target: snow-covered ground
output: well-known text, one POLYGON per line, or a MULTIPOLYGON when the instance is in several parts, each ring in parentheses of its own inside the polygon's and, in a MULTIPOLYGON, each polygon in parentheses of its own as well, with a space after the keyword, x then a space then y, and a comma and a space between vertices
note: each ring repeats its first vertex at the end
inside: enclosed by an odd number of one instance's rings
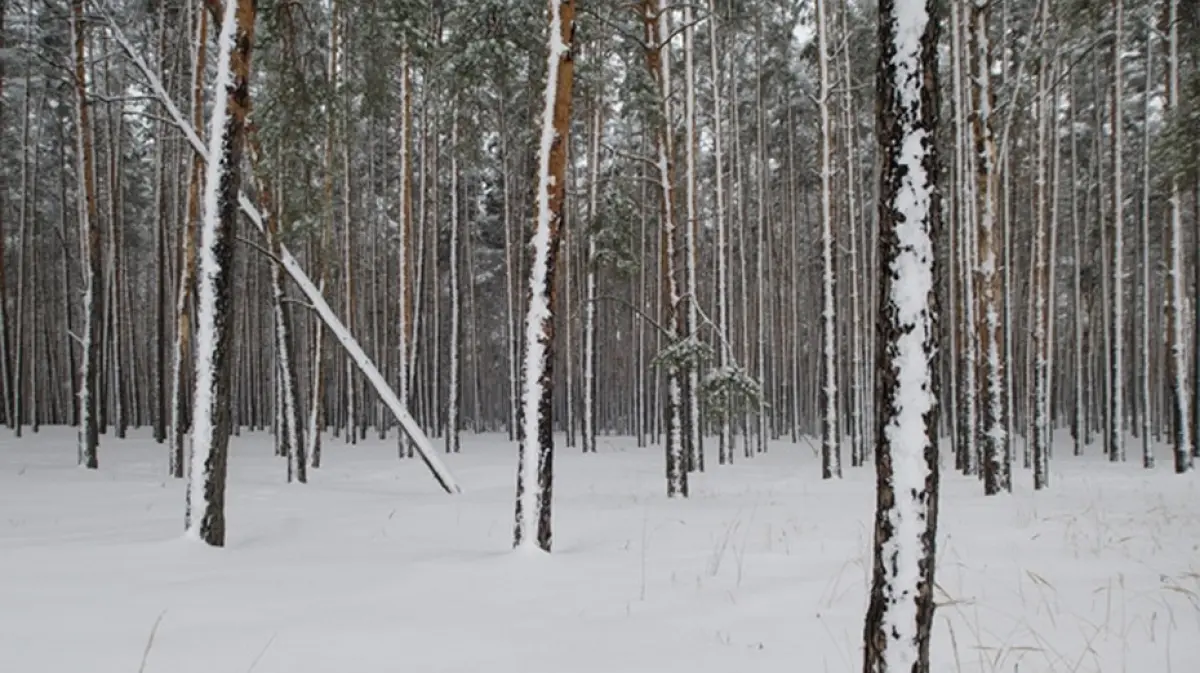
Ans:
MULTIPOLYGON (((229 547, 214 551, 182 538, 184 484, 165 478, 166 451, 143 435, 124 441, 103 437, 99 473, 75 468, 74 432, 52 427, 22 440, 0 438, 0 671, 7 673, 363 673, 388 671, 488 673, 846 672, 861 670, 860 642, 870 564, 874 470, 847 469, 844 481, 822 482, 810 445, 773 444, 770 454, 695 477, 690 501, 667 501, 660 449, 636 449, 629 439, 600 438, 598 456, 561 448, 556 458, 555 553, 549 557, 510 552, 516 449, 502 437, 464 437, 463 454, 447 459, 466 492, 459 497, 442 494, 419 461, 396 461, 394 439, 348 446, 331 439, 323 466, 306 486, 283 484, 285 468, 265 435, 235 437, 228 494, 229 547)), ((1061 441, 1049 492, 1031 493, 1029 472, 1017 472, 1018 494, 987 499, 975 480, 943 472, 934 671, 1188 673, 1200 670, 1200 489, 1197 476, 1173 476, 1164 449, 1162 467, 1148 474, 1136 464, 1111 465, 1099 457, 1076 459, 1061 441)))

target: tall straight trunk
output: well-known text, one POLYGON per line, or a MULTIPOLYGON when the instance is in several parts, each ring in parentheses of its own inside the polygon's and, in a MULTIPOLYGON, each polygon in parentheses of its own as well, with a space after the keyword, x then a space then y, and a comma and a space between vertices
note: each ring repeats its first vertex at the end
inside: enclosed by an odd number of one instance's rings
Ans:
POLYGON ((998 273, 998 243, 996 239, 998 179, 992 118, 993 98, 991 79, 992 56, 988 32, 989 4, 984 0, 974 0, 971 8, 972 118, 978 210, 978 221, 976 229, 978 257, 975 271, 978 294, 978 325, 980 365, 983 381, 981 388, 983 471, 986 494, 992 495, 1011 488, 1010 464, 1006 458, 1006 436, 1004 410, 1004 371, 1001 316, 1000 277, 998 273))
MULTIPOLYGON (((185 377, 191 350, 191 331, 190 308, 195 276, 195 241, 200 215, 200 188, 203 171, 203 160, 197 154, 190 163, 186 214, 183 233, 180 237, 181 259, 175 308, 176 334, 173 346, 173 370, 171 388, 171 426, 169 450, 169 472, 175 478, 184 478, 184 440, 188 427, 185 405, 185 377)), ((196 12, 196 51, 193 58, 192 121, 195 130, 203 127, 204 94, 203 87, 207 57, 208 13, 202 10, 196 12)))
POLYGON ((86 38, 84 31, 83 0, 72 0, 71 30, 74 47, 74 77, 78 191, 80 231, 82 236, 85 264, 85 288, 83 298, 84 332, 79 379, 80 438, 79 449, 79 463, 90 469, 98 468, 97 452, 99 441, 97 405, 99 396, 100 332, 102 315, 97 304, 103 281, 102 275, 100 229, 95 190, 95 174, 91 123, 89 111, 91 103, 88 96, 86 66, 87 59, 86 38))
POLYGON ((596 402, 597 382, 596 378, 597 294, 597 249, 596 236, 599 224, 599 172, 601 138, 603 134, 603 94, 601 90, 594 95, 590 129, 588 167, 588 230, 586 236, 584 316, 583 333, 583 387, 582 448, 583 453, 596 453, 596 402))
POLYGON ((1123 0, 1114 0, 1113 87, 1111 129, 1113 165, 1111 243, 1111 294, 1108 300, 1111 304, 1110 369, 1109 413, 1107 431, 1109 439, 1109 457, 1111 461, 1125 460, 1123 394, 1125 385, 1123 367, 1124 314, 1123 309, 1123 267, 1124 193, 1123 144, 1124 102, 1122 54, 1124 13, 1123 0))
POLYGON ((287 480, 307 483, 307 460, 299 402, 299 384, 293 340, 293 325, 290 307, 286 300, 281 266, 278 260, 282 259, 282 247, 278 213, 274 199, 274 193, 264 171, 262 150, 254 126, 248 125, 246 131, 246 144, 256 181, 256 187, 265 218, 265 231, 268 247, 273 257, 270 264, 271 309, 274 323, 275 369, 278 382, 277 391, 278 422, 281 448, 287 459, 287 480))
POLYGON ((876 364, 879 379, 876 458, 877 492, 873 578, 864 631, 864 673, 929 673, 929 643, 934 611, 933 597, 938 496, 937 402, 938 398, 937 348, 938 334, 936 243, 940 225, 940 192, 937 188, 937 21, 932 0, 880 0, 879 17, 878 128, 882 169, 879 204, 880 291, 877 330, 880 341, 876 364))
MULTIPOLYGON (((1053 293, 1049 278, 1047 203, 1047 134, 1056 130, 1049 118, 1056 112, 1049 101, 1051 70, 1044 52, 1039 60, 1037 72, 1038 92, 1036 99, 1036 160, 1034 186, 1035 229, 1033 238, 1032 281, 1034 300, 1032 343, 1034 366, 1032 386, 1033 390, 1033 430, 1026 443, 1032 445, 1032 454, 1035 490, 1048 486, 1048 461, 1050 433, 1049 406, 1049 356, 1051 348, 1048 335, 1048 324, 1053 293)), ((1040 42, 1045 50, 1049 21, 1049 0, 1041 0, 1039 11, 1041 15, 1040 42)))
POLYGON ((510 177, 510 161, 508 143, 507 116, 503 96, 499 102, 499 130, 503 209, 506 317, 506 335, 508 370, 508 432, 510 440, 516 440, 518 435, 519 381, 521 343, 517 324, 519 302, 517 295, 519 284, 517 280, 517 263, 514 258, 519 256, 520 244, 524 238, 518 233, 514 234, 510 177))
POLYGON ((1151 271, 1149 250, 1151 245, 1150 230, 1150 215, 1151 193, 1150 142, 1151 90, 1153 79, 1153 60, 1154 32, 1147 30, 1146 42, 1145 82, 1143 92, 1142 183, 1141 226, 1141 265, 1142 269, 1141 288, 1140 364, 1138 374, 1139 394, 1141 398, 1140 431, 1142 446, 1143 466, 1148 469, 1154 467, 1154 455, 1150 439, 1151 429, 1151 387, 1150 358, 1151 346, 1150 323, 1151 271))
MULTIPOLYGON (((336 118, 335 105, 330 105, 326 112, 326 133, 323 164, 324 172, 323 206, 324 215, 314 252, 314 265, 318 292, 324 293, 327 284, 328 268, 324 258, 331 253, 331 238, 334 225, 334 161, 333 156, 335 140, 336 118)), ((310 369, 312 373, 308 436, 309 445, 306 452, 313 468, 320 468, 322 459, 321 435, 326 425, 324 418, 325 408, 324 362, 325 358, 324 327, 318 322, 315 327, 310 369)), ((329 53, 327 63, 327 79, 330 90, 334 93, 332 99, 337 100, 336 92, 338 88, 340 35, 339 31, 340 7, 338 0, 332 0, 330 7, 329 53)))
POLYGON ((450 318, 449 349, 449 374, 446 431, 446 453, 458 453, 460 449, 461 360, 462 306, 459 254, 460 250, 460 222, 458 191, 458 158, 459 126, 457 104, 452 107, 450 153, 450 177, 449 272, 450 318))
MULTIPOLYGON (((728 300, 728 240, 725 208, 723 137, 721 81, 717 42, 716 0, 709 0, 709 35, 711 78, 713 155, 714 159, 714 215, 716 234, 716 266, 717 328, 721 345, 718 351, 718 365, 722 372, 731 365, 730 332, 730 318, 728 300)), ((732 450, 732 437, 730 419, 731 408, 720 410, 718 458, 720 464, 725 464, 732 450)))
MULTIPOLYGON (((696 165, 697 147, 693 9, 688 1, 683 7, 684 82, 685 86, 684 114, 685 200, 685 293, 687 302, 682 337, 697 342, 692 345, 697 347, 698 301, 697 265, 698 261, 697 170, 696 165)), ((694 358, 689 358, 683 388, 686 421, 684 425, 687 470, 703 470, 703 460, 699 397, 699 362, 694 358)))
MULTIPOLYGON (((10 366, 9 322, 7 308, 7 301, 5 253, 5 198, 8 192, 6 178, 0 173, 0 412, 3 412, 5 421, 11 428, 14 424, 14 408, 15 396, 11 389, 12 384, 10 366)), ((5 61, 0 59, 0 129, 5 124, 3 97, 5 74, 5 61)), ((0 50, 6 49, 4 18, 7 9, 5 0, 0 0, 0 50)))
MULTIPOLYGON (((851 49, 843 49, 843 114, 846 137, 847 224, 850 235, 849 247, 850 265, 849 273, 851 301, 851 337, 850 424, 852 465, 861 465, 865 461, 864 418, 863 407, 866 403, 865 385, 868 375, 864 354, 863 332, 865 328, 860 290, 859 261, 859 217, 856 188, 857 150, 857 134, 855 125, 853 91, 848 83, 852 81, 851 49)), ((849 45, 850 35, 847 16, 849 0, 842 0, 840 7, 841 38, 849 45)))
POLYGON ((249 72, 257 0, 230 0, 226 3, 218 43, 215 93, 209 132, 209 156, 214 159, 207 165, 198 270, 197 345, 193 431, 192 467, 189 480, 186 526, 188 534, 211 546, 225 546, 224 502, 229 438, 231 431, 231 380, 235 352, 234 333, 234 270, 245 118, 249 105, 249 72))
POLYGON ((1071 180, 1072 273, 1073 353, 1073 409, 1072 420, 1073 452, 1075 456, 1082 456, 1087 423, 1086 416, 1084 378, 1084 313, 1085 309, 1082 290, 1083 273, 1081 220, 1078 205, 1078 140, 1076 130, 1076 120, 1077 104, 1075 96, 1074 77, 1070 75, 1068 81, 1068 104, 1070 112, 1069 125, 1071 136, 1070 142, 1071 180))
MULTIPOLYGON (((1193 469, 1192 442, 1197 439, 1190 436, 1190 425, 1185 346, 1186 295, 1184 288, 1184 252, 1181 183, 1179 172, 1173 170, 1170 178, 1169 213, 1169 251, 1166 314, 1167 377, 1171 392, 1171 428, 1175 471, 1181 474, 1193 469)), ((1167 105, 1169 114, 1177 114, 1180 107, 1180 88, 1181 82, 1179 69, 1178 0, 1168 0, 1168 22, 1167 105)), ((1200 362, 1197 363, 1198 379, 1200 381, 1200 362)), ((1200 260, 1196 271, 1200 275, 1200 260)), ((1200 340, 1200 330, 1194 330, 1197 334, 1200 340)))
MULTIPOLYGON (((647 68, 656 86, 660 117, 656 134, 656 159, 660 196, 660 293, 667 348, 677 346, 686 327, 684 313, 679 310, 680 299, 676 271, 677 267, 678 229, 675 224, 674 163, 672 116, 670 101, 671 82, 670 67, 670 30, 663 0, 644 0, 641 9, 645 30, 647 68)), ((663 426, 665 441, 667 491, 669 497, 688 497, 684 417, 683 380, 685 373, 677 362, 666 362, 664 366, 666 378, 666 399, 663 408, 663 426)))
POLYGON ((958 318, 950 327, 960 336, 958 347, 953 356, 958 360, 961 382, 956 393, 956 403, 961 409, 956 435, 956 465, 964 474, 972 474, 978 469, 977 452, 978 423, 977 350, 978 334, 974 329, 977 312, 972 263, 974 248, 972 244, 977 205, 973 197, 971 176, 974 172, 974 156, 968 151, 970 128, 967 117, 971 97, 963 81, 968 77, 970 58, 962 34, 968 30, 969 12, 959 13, 960 3, 950 2, 951 48, 954 56, 952 85, 954 118, 955 160, 958 170, 955 192, 959 219, 950 226, 958 235, 954 255, 956 262, 950 273, 960 279, 959 296, 952 299, 960 309, 958 318))
MULTIPOLYGON (((158 222, 154 229, 156 252, 155 307, 154 380, 154 438, 157 443, 167 442, 169 429, 169 397, 171 393, 167 379, 168 301, 168 223, 171 219, 168 214, 167 156, 164 146, 168 125, 161 123, 156 125, 155 161, 155 212, 158 222)), ((159 34, 158 41, 160 74, 166 70, 167 60, 166 37, 166 3, 162 3, 159 13, 159 34)))
MULTIPOLYGON (((766 214, 767 202, 767 184, 769 172, 765 134, 766 119, 763 86, 765 78, 761 16, 756 23, 755 121, 756 133, 755 151, 756 181, 755 273, 756 302, 755 311, 756 333, 756 377, 765 392, 769 390, 766 386, 767 341, 766 336, 767 311, 766 266, 768 259, 766 245, 766 232, 768 225, 766 214)), ((756 430, 756 451, 761 453, 766 449, 767 421, 767 398, 765 394, 755 410, 756 430)))
POLYGON ((566 153, 569 137, 574 65, 572 50, 575 12, 574 0, 549 0, 547 72, 539 142, 535 225, 533 231, 533 253, 530 267, 529 308, 525 323, 525 343, 522 406, 522 421, 525 426, 520 442, 514 535, 514 546, 549 552, 552 544, 551 515, 553 460, 552 389, 553 340, 555 328, 553 295, 559 229, 562 223, 566 183, 566 153))
MULTIPOLYGON (((22 437, 22 425, 27 414, 28 403, 25 382, 25 349, 24 342, 25 322, 25 301, 28 271, 28 257, 30 220, 34 217, 36 200, 35 186, 31 181, 30 158, 30 130, 32 88, 31 84, 32 70, 32 54, 27 54, 25 61, 25 90, 22 99, 20 181, 21 204, 18 222, 19 229, 18 240, 19 244, 18 257, 13 374, 14 401, 9 425, 14 428, 16 437, 22 437)), ((32 45, 32 4, 25 20, 31 21, 26 30, 26 40, 32 45)), ((7 298, 0 284, 0 303, 7 303, 7 298)), ((7 326, 7 314, 0 318, 0 325, 7 326)), ((0 274, 5 272, 4 265, 0 263, 0 274)), ((0 32, 4 28, 0 18, 0 32)), ((31 383, 36 384, 36 375, 31 383)), ((4 232, 0 226, 0 237, 4 232)), ((0 247, 0 256, 4 249, 0 247)))
MULTIPOLYGON (((343 216, 343 286, 345 298, 345 321, 347 329, 353 331, 355 327, 355 319, 356 298, 352 258, 354 251, 353 245, 351 174, 352 167, 350 158, 351 134, 350 100, 347 94, 345 101, 346 112, 342 120, 342 182, 343 200, 342 204, 343 216)), ((358 406, 355 377, 355 368, 351 359, 347 356, 345 364, 346 438, 349 443, 356 444, 358 435, 358 406)))
MULTIPOLYGON (((412 378, 410 353, 413 349, 416 334, 413 328, 413 235, 412 162, 413 158, 412 141, 412 86, 409 48, 406 39, 402 45, 400 69, 401 104, 400 119, 400 171, 399 186, 400 220, 398 229, 399 237, 399 250, 397 274, 398 280, 397 287, 400 304, 398 315, 398 356, 397 395, 401 405, 407 408, 410 404, 409 396, 412 378)), ((406 434, 398 433, 400 457, 412 456, 412 446, 406 434)))
POLYGON ((822 478, 841 477, 837 363, 835 333, 836 326, 834 250, 835 246, 831 208, 832 197, 831 186, 832 173, 831 158, 830 97, 831 93, 828 58, 827 22, 825 0, 816 0, 816 10, 819 82, 820 154, 822 262, 821 363, 821 394, 822 478))

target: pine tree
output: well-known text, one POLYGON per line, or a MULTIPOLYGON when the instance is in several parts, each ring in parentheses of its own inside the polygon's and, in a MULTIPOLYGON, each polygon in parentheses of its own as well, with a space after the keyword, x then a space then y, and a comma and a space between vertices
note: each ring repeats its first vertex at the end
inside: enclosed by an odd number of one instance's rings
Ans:
POLYGON ((216 91, 209 127, 209 158, 205 182, 198 273, 197 344, 193 422, 192 470, 189 476, 187 523, 188 534, 212 546, 225 546, 224 504, 229 436, 232 431, 231 377, 235 354, 233 308, 234 295, 233 280, 245 122, 249 106, 250 57, 253 42, 257 0, 228 0, 224 10, 217 45, 216 91))
POLYGON ((566 189, 566 155, 569 137, 574 68, 573 52, 575 8, 574 0, 549 0, 547 53, 547 68, 537 161, 536 218, 533 239, 533 257, 530 265, 529 304, 525 325, 522 413, 524 428, 520 441, 514 536, 514 547, 537 548, 549 552, 552 544, 551 515, 553 465, 552 378, 554 323, 554 280, 566 189))
POLYGON ((927 673, 929 669, 929 641, 934 609, 933 595, 938 493, 937 409, 938 323, 936 301, 937 260, 935 243, 939 238, 941 208, 937 179, 937 57, 938 27, 934 0, 881 0, 879 9, 878 128, 882 169, 879 207, 880 299, 877 327, 880 345, 876 367, 879 379, 878 432, 876 452, 877 492, 873 578, 864 632, 864 673, 927 673))

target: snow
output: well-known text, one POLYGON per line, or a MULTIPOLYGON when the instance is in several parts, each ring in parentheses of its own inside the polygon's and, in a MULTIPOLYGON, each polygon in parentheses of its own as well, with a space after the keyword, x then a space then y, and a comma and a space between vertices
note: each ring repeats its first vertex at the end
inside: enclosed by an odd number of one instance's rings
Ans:
POLYGON ((211 455, 216 405, 214 398, 217 376, 214 359, 219 347, 216 277, 221 270, 213 248, 221 238, 231 236, 232 232, 221 231, 219 194, 226 167, 223 149, 226 137, 228 112, 228 90, 231 85, 231 53, 234 47, 237 3, 227 1, 217 44, 218 57, 214 86, 215 93, 210 119, 208 157, 219 159, 207 162, 202 205, 197 277, 197 317, 195 367, 195 391, 193 403, 192 446, 187 525, 188 534, 198 538, 208 505, 205 492, 209 480, 207 466, 211 455))
MULTIPOLYGON (((807 444, 778 443, 756 459, 694 475, 692 499, 674 502, 663 497, 661 449, 637 449, 632 439, 598 438, 598 455, 556 455, 556 552, 531 558, 511 553, 513 447, 501 436, 464 435, 462 453, 446 458, 468 489, 454 499, 429 488, 428 475, 413 463, 396 461, 394 441, 369 440, 351 448, 330 439, 326 465, 306 489, 289 488, 268 435, 244 434, 231 440, 228 545, 220 551, 180 542, 178 523, 184 483, 162 477, 163 451, 146 430, 126 440, 106 439, 106 461, 99 472, 76 470, 72 429, 48 428, 23 440, 0 438, 0 671, 137 672, 146 649, 145 673, 204 673, 253 670, 257 673, 380 673, 405 670, 445 673, 628 673, 764 671, 861 671, 862 622, 871 563, 874 470, 848 469, 843 480, 825 481, 807 444)), ((958 673, 1103 671, 1190 672, 1200 657, 1200 494, 1196 476, 1107 463, 1098 445, 1083 460, 1070 457, 1071 438, 1059 433, 1054 489, 1033 493, 1030 479, 1017 479, 1012 498, 984 498, 976 478, 946 473, 939 529, 938 608, 932 640, 932 670, 958 673)))

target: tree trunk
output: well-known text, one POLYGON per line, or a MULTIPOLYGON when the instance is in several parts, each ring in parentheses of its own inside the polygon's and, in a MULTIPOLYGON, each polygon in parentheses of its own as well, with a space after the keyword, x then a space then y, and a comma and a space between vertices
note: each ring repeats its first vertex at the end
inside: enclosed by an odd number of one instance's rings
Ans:
POLYGON ((880 307, 877 322, 879 345, 876 368, 879 377, 876 457, 877 493, 873 579, 864 632, 864 673, 928 673, 929 645, 934 609, 933 596, 938 495, 937 403, 938 397, 936 280, 939 272, 935 247, 940 227, 940 192, 937 188, 937 21, 932 0, 881 0, 879 16, 879 138, 882 167, 879 206, 879 268, 892 271, 879 274, 880 307))
POLYGON ((229 438, 231 431, 231 378, 235 352, 234 333, 234 287, 233 280, 245 118, 249 108, 249 73, 257 0, 229 0, 225 8, 219 37, 215 92, 209 132, 209 156, 214 159, 207 166, 198 273, 197 346, 193 430, 192 470, 189 477, 187 533, 211 546, 225 546, 224 502, 229 438))
POLYGON ((973 128, 976 180, 978 205, 977 240, 978 258, 975 274, 977 279, 979 352, 982 377, 980 408, 982 412, 983 471, 985 491, 989 496, 1011 488, 1011 466, 1006 457, 1004 402, 1004 371, 1001 316, 1000 279, 998 272, 998 244, 996 236, 998 190, 997 186, 996 151, 992 120, 993 94, 990 75, 992 62, 988 33, 988 4, 983 0, 973 0, 970 19, 971 25, 973 128))
POLYGON ((514 536, 514 546, 550 552, 552 542, 551 517, 553 463, 552 378, 554 323, 554 279, 565 192, 566 153, 569 137, 574 65, 573 48, 575 7, 574 0, 549 0, 547 72, 538 151, 538 180, 530 282, 529 307, 525 323, 525 344, 522 401, 524 431, 520 442, 514 536))
POLYGON ((95 174, 86 69, 87 55, 84 27, 83 0, 72 0, 72 15, 71 24, 74 47, 74 66, 76 114, 76 133, 78 188, 77 196, 81 196, 79 215, 86 259, 83 310, 84 315, 83 356, 80 367, 79 394, 80 424, 81 428, 79 462, 91 470, 98 467, 97 451, 99 442, 97 404, 99 397, 99 381, 101 313, 97 305, 103 281, 102 275, 100 230, 95 191, 95 174))
MULTIPOLYGON (((1184 253, 1181 185, 1178 171, 1171 171, 1169 202, 1169 253, 1167 295, 1167 377, 1171 392, 1171 424, 1175 471, 1181 474, 1192 470, 1193 462, 1190 432, 1185 335, 1186 296, 1184 292, 1184 253)), ((1168 63, 1167 104, 1169 113, 1177 113, 1180 105, 1180 93, 1178 15, 1178 0, 1168 0, 1168 63)), ((1197 374, 1200 378, 1200 355, 1198 355, 1197 374)), ((1200 260, 1196 271, 1200 275, 1200 260)), ((1198 335, 1200 341, 1200 330, 1195 330, 1198 335)))

